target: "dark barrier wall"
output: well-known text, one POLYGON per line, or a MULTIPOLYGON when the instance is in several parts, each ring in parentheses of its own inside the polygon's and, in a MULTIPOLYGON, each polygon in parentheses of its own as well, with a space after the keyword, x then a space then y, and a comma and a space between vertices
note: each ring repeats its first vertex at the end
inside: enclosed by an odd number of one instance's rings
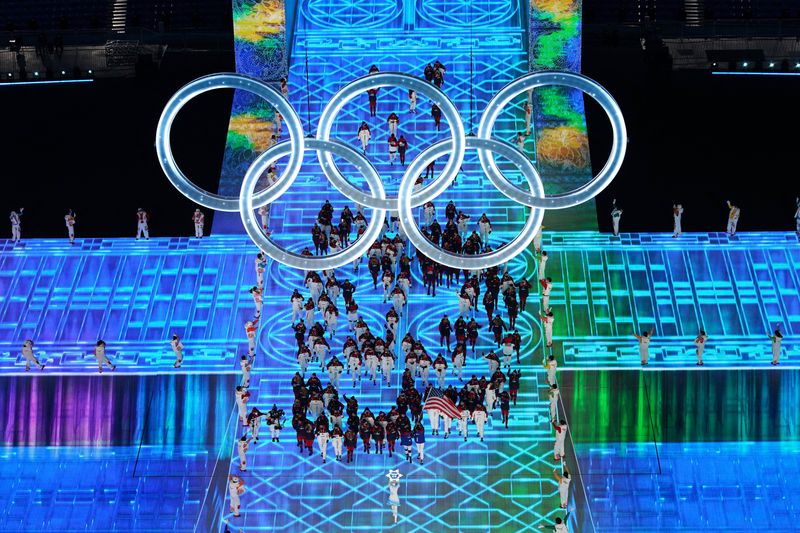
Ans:
MULTIPOLYGON (((155 129, 164 104, 179 87, 202 74, 234 70, 231 41, 231 53, 172 54, 168 51, 159 73, 134 79, 99 80, 86 84, 62 84, 34 86, 0 86, 0 99, 3 103, 3 126, 0 130, 0 146, 3 192, 0 196, 0 238, 10 238, 9 210, 25 207, 22 223, 23 237, 66 237, 64 216, 70 208, 77 213, 76 232, 78 237, 122 236, 134 237, 136 228, 136 211, 140 206, 151 213, 151 236, 189 236, 195 234, 191 216, 196 206, 173 189, 161 170, 154 149, 155 129)), ((213 91, 191 101, 180 114, 173 130, 173 146, 178 163, 195 182, 217 191, 233 91, 213 91)), ((206 226, 209 231, 213 213, 206 209, 206 226)))
MULTIPOLYGON (((683 231, 725 231, 728 213, 726 199, 742 208, 738 231, 769 230, 794 231, 795 198, 800 194, 800 183, 797 179, 797 125, 800 119, 796 98, 800 91, 800 76, 713 76, 707 71, 669 72, 647 61, 638 39, 620 37, 619 43, 609 44, 608 34, 587 25, 584 33, 583 72, 607 87, 617 100, 626 118, 630 140, 625 164, 614 183, 596 199, 600 231, 611 231, 610 210, 614 197, 623 211, 621 226, 622 232, 672 231, 672 204, 681 203, 685 211, 682 219, 683 231)), ((598 105, 586 105, 592 163, 596 174, 604 163, 610 148, 610 130, 607 119, 598 105)))

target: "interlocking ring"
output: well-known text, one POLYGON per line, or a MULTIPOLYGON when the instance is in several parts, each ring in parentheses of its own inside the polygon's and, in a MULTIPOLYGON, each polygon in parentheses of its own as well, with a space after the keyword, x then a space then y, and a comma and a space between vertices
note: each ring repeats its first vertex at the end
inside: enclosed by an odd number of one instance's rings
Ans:
MULTIPOLYGON (((501 264, 521 253, 530 245, 539 229, 544 215, 544 209, 533 207, 531 212, 520 234, 507 244, 491 252, 474 255, 461 255, 446 251, 435 245, 425 237, 415 223, 412 203, 404 200, 409 197, 417 177, 428 163, 447 152, 448 146, 442 141, 427 148, 415 158, 407 168, 400 183, 398 197, 399 221, 402 228, 420 252, 439 263, 451 268, 466 269, 481 269, 501 264)), ((544 196, 544 188, 539 174, 528 157, 514 147, 505 142, 474 137, 466 137, 466 147, 481 152, 490 151, 506 157, 519 168, 535 195, 544 196)), ((441 176, 434 180, 442 180, 441 176)), ((444 185, 450 185, 445 180, 444 185)))
POLYGON ((574 206, 592 199, 610 184, 620 169, 627 147, 627 136, 625 123, 620 108, 607 90, 590 78, 578 74, 567 72, 553 71, 530 73, 514 80, 501 89, 489 102, 479 124, 477 136, 486 139, 491 138, 494 125, 501 111, 518 95, 536 88, 551 85, 564 86, 581 90, 595 99, 603 108, 611 122, 613 139, 609 158, 601 171, 594 178, 584 185, 567 193, 543 196, 533 195, 510 182, 498 168, 491 152, 484 150, 478 152, 481 167, 498 190, 510 199, 528 206, 550 209, 562 209, 574 206))
MULTIPOLYGON (((451 130, 452 136, 450 140, 450 156, 440 175, 443 180, 430 183, 412 194, 411 201, 413 206, 423 205, 440 195, 457 176, 464 160, 465 134, 463 123, 457 109, 450 99, 436 86, 422 79, 404 73, 380 72, 362 77, 348 84, 335 94, 322 111, 317 130, 317 138, 324 140, 329 140, 335 117, 349 101, 371 89, 389 86, 397 86, 413 90, 433 101, 441 110, 451 130)), ((317 152, 323 172, 329 181, 341 191, 348 190, 352 196, 360 191, 348 182, 336 165, 331 154, 327 152, 317 152)), ((388 197, 380 201, 376 198, 362 194, 361 205, 377 209, 396 210, 399 197, 388 197)))
POLYGON ((523 76, 506 85, 489 103, 480 121, 477 137, 465 137, 462 121, 455 106, 441 90, 419 78, 402 73, 375 73, 355 80, 336 93, 323 110, 318 127, 319 139, 303 138, 300 120, 294 109, 278 91, 259 81, 237 74, 217 74, 200 78, 183 87, 167 104, 158 124, 156 146, 162 168, 176 188, 198 204, 221 211, 239 211, 247 232, 251 239, 272 258, 284 264, 301 269, 332 269, 345 265, 363 256, 380 233, 387 210, 398 212, 401 228, 419 251, 450 268, 481 269, 507 262, 529 246, 540 227, 544 209, 564 209, 591 199, 608 186, 620 169, 626 150, 627 134, 621 111, 611 95, 595 81, 578 74, 563 72, 539 72, 523 76), (610 118, 613 134, 611 154, 603 169, 585 185, 564 194, 546 195, 539 172, 527 156, 508 143, 491 138, 493 127, 502 109, 521 93, 546 85, 559 85, 582 90, 598 101, 610 118), (258 156, 245 173, 239 198, 216 195, 199 188, 188 180, 175 163, 169 142, 171 126, 178 112, 189 99, 206 91, 223 87, 245 90, 263 97, 282 114, 290 133, 290 140, 277 144, 258 156), (398 86, 414 90, 437 103, 451 128, 452 138, 438 142, 424 150, 408 166, 401 181, 397 197, 387 197, 379 175, 372 164, 357 150, 342 142, 330 139, 334 119, 346 103, 367 90, 385 86, 398 86), (254 209, 273 202, 285 192, 297 178, 306 148, 316 150, 322 171, 336 189, 349 199, 374 210, 367 231, 351 246, 330 256, 308 257, 281 248, 263 233, 255 218, 254 209), (442 193, 457 176, 467 148, 477 150, 481 166, 489 179, 503 195, 532 209, 520 234, 502 247, 487 253, 470 256, 453 254, 434 245, 419 230, 413 217, 413 208, 431 201, 442 193), (335 164, 333 155, 344 158, 364 175, 371 192, 366 194, 348 181, 335 164), (496 165, 493 153, 504 156, 520 169, 530 188, 530 192, 511 183, 496 165), (449 158, 442 172, 421 190, 412 190, 417 178, 427 164, 448 152, 449 158), (258 193, 254 192, 258 179, 277 159, 290 154, 290 160, 276 182, 258 193))
MULTIPOLYGON (((261 174, 280 158, 294 152, 294 144, 290 141, 284 141, 273 146, 259 156, 246 171, 239 198, 239 209, 242 221, 249 236, 266 254, 285 265, 305 270, 324 270, 337 268, 352 262, 365 254, 379 235, 385 220, 385 209, 374 209, 366 230, 353 244, 336 253, 325 256, 306 256, 283 249, 273 242, 262 230, 254 215, 256 206, 253 191, 261 174)), ((366 180, 374 197, 382 200, 386 195, 379 174, 372 164, 357 150, 339 141, 326 141, 309 138, 305 140, 305 148, 333 154, 341 157, 358 168, 366 180)), ((287 175, 281 177, 264 192, 269 192, 283 182, 282 190, 286 190, 296 179, 297 175, 287 175)), ((350 191, 340 189, 334 184, 338 190, 354 201, 358 199, 350 196, 350 191)))
MULTIPOLYGON (((161 167, 174 186, 189 199, 202 206, 219 211, 233 212, 239 209, 239 198, 224 196, 208 192, 194 184, 185 176, 176 163, 171 149, 170 134, 173 123, 178 113, 186 103, 196 96, 215 89, 229 88, 242 90, 259 96, 277 109, 283 117, 291 138, 296 147, 291 153, 290 160, 282 172, 282 176, 293 176, 290 181, 294 180, 301 167, 304 148, 303 130, 301 120, 294 109, 278 90, 256 79, 233 73, 218 73, 199 78, 182 87, 167 103, 158 122, 155 146, 161 167)), ((260 206, 271 202, 287 189, 270 189, 258 192, 253 200, 255 205, 260 206)))

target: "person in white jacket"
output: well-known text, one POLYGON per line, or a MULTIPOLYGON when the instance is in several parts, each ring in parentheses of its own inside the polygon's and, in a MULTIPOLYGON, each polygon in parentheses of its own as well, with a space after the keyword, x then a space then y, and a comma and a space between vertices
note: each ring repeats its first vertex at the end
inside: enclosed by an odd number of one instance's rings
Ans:
POLYGON ((10 219, 12 234, 12 242, 16 243, 21 240, 21 218, 25 209, 20 207, 19 212, 13 211, 10 212, 10 219))
POLYGON ((230 498, 230 504, 229 508, 234 517, 240 517, 240 496, 245 492, 244 481, 241 477, 231 474, 229 474, 228 486, 230 498))
POLYGON ((772 342, 772 359, 771 363, 773 366, 778 365, 781 353, 781 344, 783 336, 779 328, 776 328, 773 335, 769 336, 772 342))
POLYGON ((796 197, 796 210, 794 216, 796 224, 796 232, 799 238, 800 236, 800 197, 796 197))
POLYGON ((571 480, 570 475, 566 467, 567 466, 563 466, 563 472, 560 476, 555 468, 553 472, 558 484, 558 490, 561 504, 561 508, 567 508, 567 505, 569 493, 569 487, 571 480))
POLYGON ((694 341, 695 347, 696 347, 697 365, 700 366, 704 365, 703 359, 703 355, 706 343, 709 337, 704 330, 700 329, 698 334, 694 341))
POLYGON ((482 404, 478 404, 475 408, 471 415, 472 419, 476 426, 478 436, 480 437, 480 441, 483 442, 484 440, 484 426, 487 419, 487 415, 486 408, 482 404))
POLYGON ((176 359, 173 366, 176 368, 180 368, 182 363, 183 358, 183 354, 182 352, 184 347, 178 335, 177 334, 173 334, 170 344, 175 355, 176 359))
POLYGON ((649 332, 643 331, 641 335, 634 334, 634 336, 638 341, 639 345, 639 349, 641 364, 643 366, 647 365, 649 361, 649 347, 654 331, 653 327, 649 332))
POLYGON ((673 204, 673 238, 679 237, 682 233, 681 221, 682 215, 684 210, 681 204, 673 204))
POLYGON ((617 206, 615 198, 612 203, 613 205, 611 213, 612 221, 613 233, 615 236, 619 236, 620 221, 623 211, 617 206))
POLYGON ((34 364, 41 370, 45 369, 45 364, 40 363, 40 362, 36 357, 33 350, 34 342, 29 339, 23 342, 22 351, 23 357, 26 361, 25 370, 29 371, 32 363, 34 364))
POLYGON ((99 373, 103 373, 103 365, 105 364, 109 366, 112 371, 116 369, 116 366, 112 364, 110 360, 107 356, 105 352, 106 344, 103 340, 98 340, 94 349, 94 356, 96 360, 98 365, 99 373))
POLYGON ((727 233, 732 236, 736 234, 736 231, 740 214, 740 208, 729 201, 727 201, 727 205, 729 210, 727 228, 727 233))
POLYGON ((204 221, 205 217, 203 212, 199 208, 195 210, 192 219, 194 224, 195 232, 195 237, 201 239, 203 238, 204 228, 204 221))
POLYGON ((366 122, 362 122, 358 130, 357 136, 361 142, 362 146, 362 150, 365 154, 371 137, 371 131, 366 122))

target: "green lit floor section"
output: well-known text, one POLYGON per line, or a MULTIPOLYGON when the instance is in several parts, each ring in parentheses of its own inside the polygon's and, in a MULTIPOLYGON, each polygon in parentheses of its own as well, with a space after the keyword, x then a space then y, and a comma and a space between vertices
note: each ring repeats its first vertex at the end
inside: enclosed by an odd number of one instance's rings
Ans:
POLYGON ((565 410, 569 415, 570 426, 585 488, 585 496, 596 531, 795 531, 800 515, 800 495, 794 483, 800 474, 800 419, 797 408, 800 397, 800 370, 726 370, 697 372, 586 371, 562 374, 560 381, 565 410))
POLYGON ((651 362, 658 368, 695 367, 693 340, 701 327, 710 335, 704 359, 706 367, 741 366, 769 366, 771 345, 767 335, 779 324, 786 339, 783 344, 783 364, 797 365, 800 361, 800 346, 794 339, 800 331, 800 247, 795 233, 749 233, 730 237, 725 234, 686 234, 675 240, 668 234, 624 234, 617 238, 607 234, 587 232, 557 233, 545 234, 543 246, 549 256, 546 275, 554 279, 550 303, 555 315, 554 332, 554 352, 559 361, 578 368, 619 368, 639 365, 638 345, 632 334, 655 328, 655 336, 650 346, 651 362))

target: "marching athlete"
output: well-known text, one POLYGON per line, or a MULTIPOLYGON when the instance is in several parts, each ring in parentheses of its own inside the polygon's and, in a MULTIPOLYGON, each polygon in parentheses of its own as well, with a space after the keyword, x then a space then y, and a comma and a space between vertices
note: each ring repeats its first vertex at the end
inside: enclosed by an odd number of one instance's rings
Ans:
MULTIPOLYGON (((437 106, 434 102, 431 107, 431 115, 434 121, 435 130, 440 131, 440 125, 442 114, 442 112, 438 105, 437 106)), ((426 172, 427 174, 427 169, 426 172)))
POLYGON ((341 461, 342 457, 343 444, 344 436, 341 426, 334 426, 332 432, 331 430, 330 438, 335 456, 336 461, 341 461))
POLYGON ((425 444, 425 435, 424 426, 420 423, 418 421, 414 428, 414 439, 418 453, 418 458, 420 465, 424 464, 424 460, 425 456, 424 452, 425 444))
POLYGON ((322 458, 322 463, 326 462, 328 442, 330 438, 330 431, 327 423, 318 423, 315 430, 316 440, 318 445, 320 449, 320 453, 322 458))
POLYGON ((397 141, 397 146, 400 164, 405 166, 406 153, 409 146, 408 142, 404 136, 401 134, 397 141))
MULTIPOLYGON (((250 412, 247 416, 247 421, 254 442, 258 442, 259 438, 258 437, 260 431, 261 423, 262 423, 261 419, 264 415, 264 413, 260 412, 257 408, 253 407, 250 412)), ((274 443, 274 436, 273 441, 274 443)))
POLYGON ((489 236, 492 232, 492 227, 491 222, 484 212, 479 219, 478 224, 479 229, 480 233, 480 238, 482 245, 484 249, 489 246, 489 236))
POLYGON ((397 130, 399 123, 399 118, 396 113, 392 112, 388 117, 387 122, 390 136, 395 136, 395 138, 397 134, 397 130))
POLYGON ((472 413, 472 419, 476 426, 478 436, 480 437, 480 441, 483 442, 484 440, 484 426, 488 416, 486 409, 481 403, 476 405, 475 409, 472 413))
POLYGON ((365 154, 367 149, 371 135, 370 129, 366 122, 362 122, 358 130, 357 135, 362 145, 362 150, 365 154))

